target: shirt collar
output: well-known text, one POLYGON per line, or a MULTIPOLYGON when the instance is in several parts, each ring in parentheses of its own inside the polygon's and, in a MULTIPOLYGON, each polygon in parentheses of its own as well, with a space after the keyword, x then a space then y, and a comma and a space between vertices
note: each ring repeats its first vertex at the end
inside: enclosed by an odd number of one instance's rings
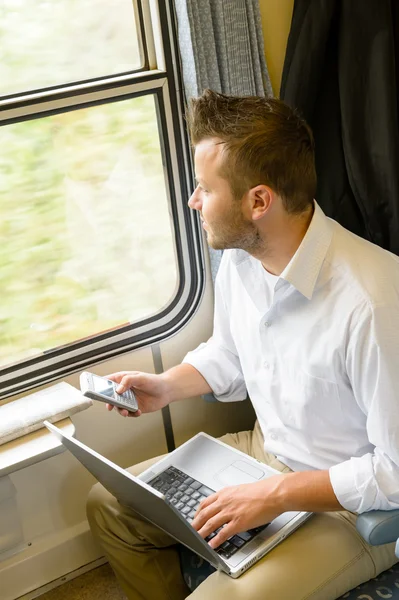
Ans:
MULTIPOLYGON (((332 236, 332 229, 328 219, 315 200, 314 202, 314 211, 312 219, 307 231, 301 243, 296 252, 280 276, 283 279, 292 285, 302 294, 310 300, 312 297, 321 268, 331 242, 332 236)), ((250 259, 250 255, 244 250, 236 249, 232 251, 232 260, 237 266, 241 263, 250 259)))
POLYGON ((315 200, 314 203, 314 213, 311 222, 305 235, 301 243, 293 257, 280 276, 292 285, 309 300, 311 299, 325 258, 332 239, 332 229, 328 219, 315 200))

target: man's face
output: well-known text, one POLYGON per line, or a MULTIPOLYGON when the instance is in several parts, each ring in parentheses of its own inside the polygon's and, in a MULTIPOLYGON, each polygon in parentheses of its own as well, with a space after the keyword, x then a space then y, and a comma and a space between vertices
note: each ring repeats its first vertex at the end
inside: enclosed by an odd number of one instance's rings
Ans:
POLYGON ((223 154, 223 144, 217 144, 218 140, 212 139, 205 139, 196 146, 195 153, 195 170, 197 182, 197 186, 188 203, 191 208, 200 211, 202 224, 207 233, 209 245, 215 249, 240 248, 249 251, 257 237, 257 232, 252 222, 244 217, 242 210, 242 199, 234 198, 227 180, 220 176, 223 154))

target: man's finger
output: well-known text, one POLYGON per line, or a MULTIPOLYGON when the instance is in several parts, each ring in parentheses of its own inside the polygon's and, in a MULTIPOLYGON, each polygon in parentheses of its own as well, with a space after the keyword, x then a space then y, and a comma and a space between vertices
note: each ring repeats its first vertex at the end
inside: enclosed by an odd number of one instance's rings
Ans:
MULTIPOLYGON (((215 532, 220 528, 226 525, 230 520, 230 516, 220 508, 218 510, 214 510, 213 513, 208 513, 206 520, 202 525, 203 526, 198 525, 195 528, 201 537, 206 538, 211 534, 215 532)), ((191 525, 194 526, 194 521, 191 525)))
POLYGON ((217 535, 212 538, 208 543, 214 549, 218 548, 221 545, 228 539, 233 536, 237 532, 231 522, 224 525, 217 535))
POLYGON ((209 500, 209 498, 202 501, 191 524, 197 531, 212 517, 219 512, 218 505, 214 502, 209 503, 209 501, 207 506, 202 504, 209 500))
POLYGON ((118 407, 117 410, 122 417, 128 417, 129 413, 130 412, 126 409, 123 409, 118 407))
POLYGON ((142 413, 140 409, 139 409, 135 412, 131 412, 126 409, 123 409, 119 407, 117 407, 117 410, 119 414, 123 417, 139 417, 142 413))
POLYGON ((130 373, 127 371, 121 371, 123 372, 119 372, 104 376, 108 379, 115 382, 115 383, 119 383, 122 379, 124 377, 130 373))

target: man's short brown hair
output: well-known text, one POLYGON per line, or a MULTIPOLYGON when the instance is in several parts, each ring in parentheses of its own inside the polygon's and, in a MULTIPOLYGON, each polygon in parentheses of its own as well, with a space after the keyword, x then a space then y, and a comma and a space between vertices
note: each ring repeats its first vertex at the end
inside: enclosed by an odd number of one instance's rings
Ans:
POLYGON ((260 184, 269 185, 281 198, 288 213, 300 213, 308 209, 315 195, 316 189, 316 176, 314 160, 314 144, 312 132, 307 124, 296 111, 278 99, 252 96, 243 97, 227 96, 207 89, 200 97, 192 99, 187 115, 187 120, 192 143, 195 147, 200 141, 209 138, 217 138, 224 144, 225 152, 221 174, 230 184, 234 196, 240 199, 247 190, 260 184))

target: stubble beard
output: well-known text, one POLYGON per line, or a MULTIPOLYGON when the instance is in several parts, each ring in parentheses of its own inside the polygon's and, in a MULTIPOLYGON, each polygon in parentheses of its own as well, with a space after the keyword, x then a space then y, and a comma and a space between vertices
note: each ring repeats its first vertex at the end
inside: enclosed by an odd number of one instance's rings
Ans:
POLYGON ((252 222, 245 220, 241 213, 236 213, 223 220, 213 223, 208 233, 208 243, 214 250, 239 249, 243 250, 251 254, 255 254, 264 248, 264 240, 262 240, 256 228, 252 222))

